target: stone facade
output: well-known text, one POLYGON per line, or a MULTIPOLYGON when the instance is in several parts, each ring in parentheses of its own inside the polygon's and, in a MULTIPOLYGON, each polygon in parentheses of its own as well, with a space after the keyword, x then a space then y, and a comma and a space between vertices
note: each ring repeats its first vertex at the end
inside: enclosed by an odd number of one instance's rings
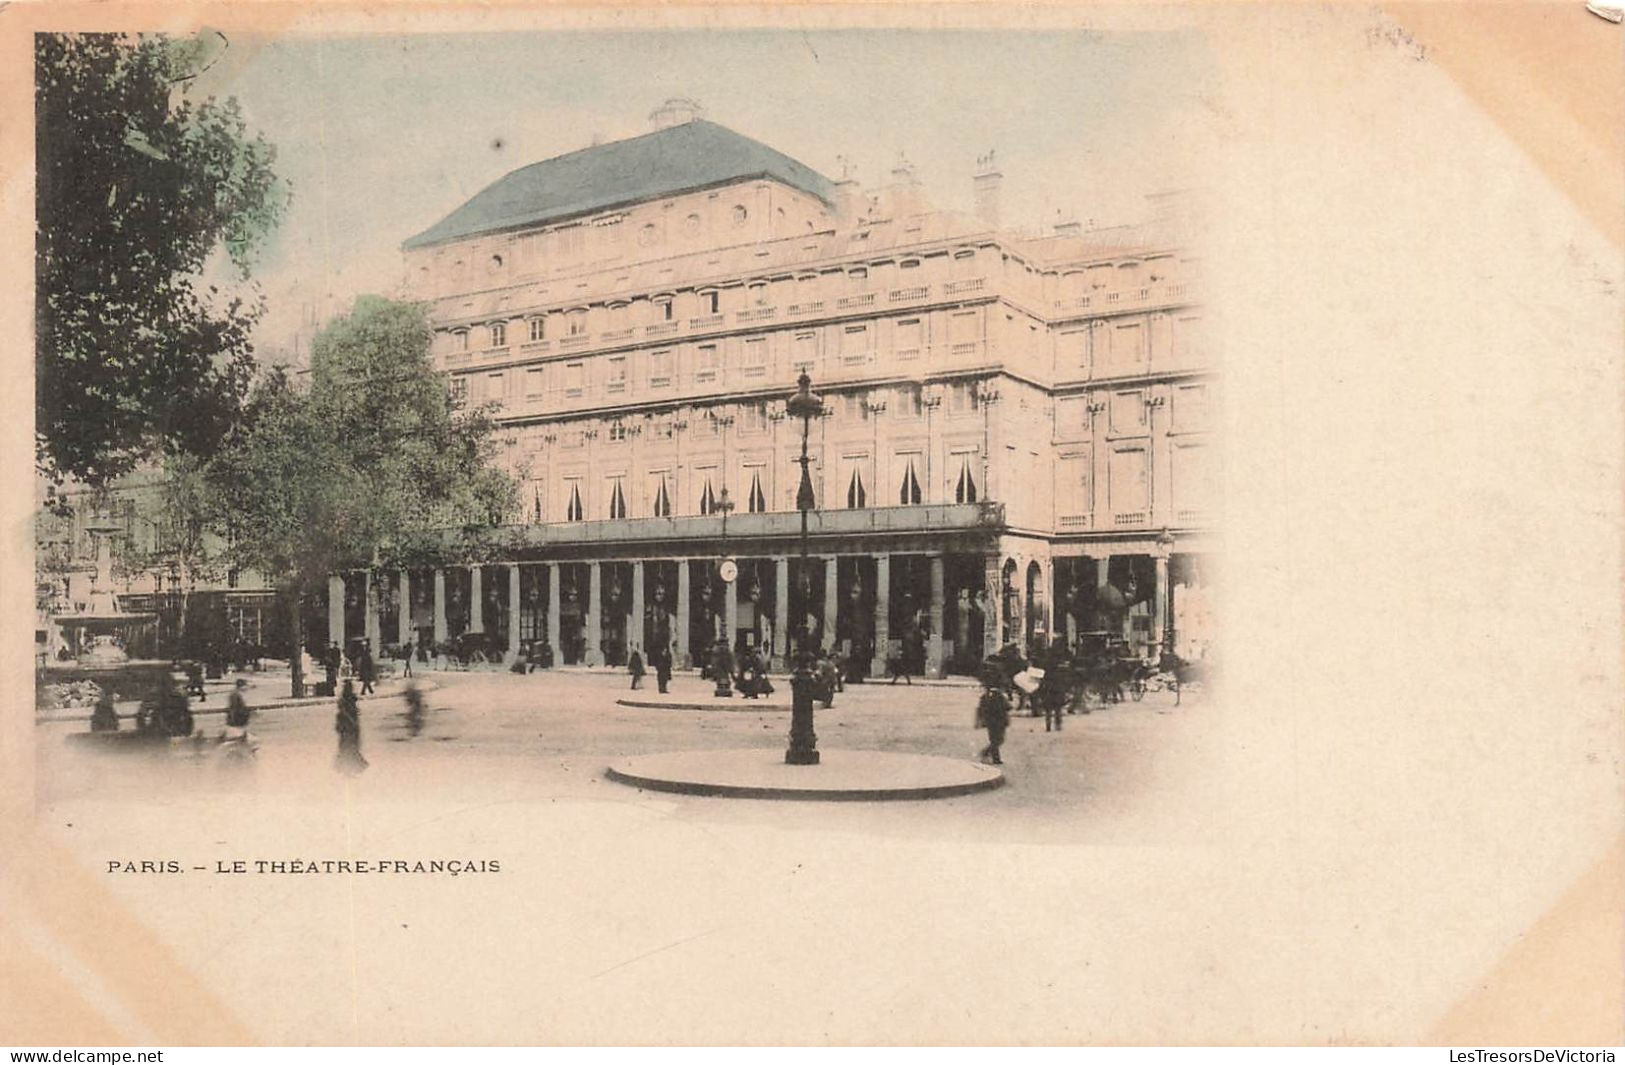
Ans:
POLYGON ((405 248, 407 294, 430 303, 435 356, 455 394, 494 407, 513 438, 507 464, 520 484, 526 527, 515 557, 467 570, 376 577, 361 631, 334 612, 334 631, 389 642, 487 631, 513 651, 545 637, 559 660, 618 663, 667 617, 681 656, 696 657, 716 637, 768 646, 781 666, 798 627, 877 674, 898 656, 931 673, 968 669, 999 646, 1090 629, 1108 584, 1128 602, 1126 635, 1148 654, 1172 637, 1171 586, 1199 587, 1213 499, 1213 362, 1198 301, 1192 226, 1178 198, 1159 198, 1152 223, 1106 230, 1063 225, 1041 235, 997 229, 999 174, 988 156, 974 179, 978 217, 931 210, 905 162, 872 194, 849 180, 800 182, 761 175, 700 187, 664 188, 656 165, 644 200, 405 248), (827 407, 808 433, 815 498, 808 572, 797 573, 800 424, 784 406, 804 370, 827 407), (740 576, 729 586, 717 577, 720 559, 737 559, 740 576))

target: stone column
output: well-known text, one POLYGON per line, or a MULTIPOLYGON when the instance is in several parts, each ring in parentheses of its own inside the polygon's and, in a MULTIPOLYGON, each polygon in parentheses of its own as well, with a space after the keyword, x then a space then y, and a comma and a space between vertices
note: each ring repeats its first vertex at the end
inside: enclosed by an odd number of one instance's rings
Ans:
POLYGON ((345 579, 341 576, 330 576, 328 580, 328 640, 330 644, 335 643, 343 647, 345 643, 345 579))
POLYGON ((1160 551, 1155 557, 1155 581, 1152 600, 1152 629, 1148 646, 1148 651, 1153 663, 1160 658, 1168 614, 1169 586, 1168 556, 1160 551))
POLYGON ((1011 621, 1012 632, 1009 639, 1016 644, 1025 658, 1030 654, 1027 638, 1027 616, 1028 612, 1027 593, 1027 560, 1017 557, 1013 584, 1015 608, 1011 621))
POLYGON ((723 616, 723 637, 731 651, 734 646, 738 628, 738 581, 736 577, 736 580, 722 585, 723 603, 724 607, 723 616))
POLYGON ((584 661, 587 666, 602 666, 604 661, 601 645, 602 637, 602 611, 601 564, 596 562, 588 563, 589 571, 588 599, 585 605, 586 613, 586 647, 584 661))
POLYGON ((875 558, 876 571, 874 617, 874 646, 869 675, 884 678, 889 654, 889 554, 877 554, 875 558))
POLYGON ((822 620, 824 635, 824 643, 827 648, 834 648, 837 644, 837 638, 839 611, 838 586, 838 556, 827 556, 825 563, 825 589, 822 620))
POLYGON ((677 585, 673 624, 673 636, 677 646, 675 654, 679 668, 690 668, 689 632, 690 588, 690 560, 680 558, 677 562, 677 585))
POLYGON ((437 567, 433 572, 433 638, 436 643, 444 643, 448 638, 448 628, 446 612, 445 572, 437 567))
POLYGON ((381 655, 380 614, 378 608, 375 582, 372 573, 363 573, 364 613, 364 628, 369 650, 375 660, 381 655))
POLYGON ((469 633, 483 633, 483 590, 482 585, 483 567, 477 564, 469 567, 470 578, 469 591, 470 598, 469 633))
POLYGON ((507 651, 505 663, 511 665, 518 655, 521 643, 520 635, 521 623, 521 574, 519 564, 508 564, 508 628, 507 651))
POLYGON ((636 647, 645 659, 647 667, 647 650, 644 646, 644 563, 640 560, 632 562, 632 583, 630 605, 630 614, 627 621, 627 632, 626 637, 630 654, 630 648, 636 647))
POLYGON ((546 568, 548 583, 548 594, 546 614, 546 638, 553 652, 555 665, 562 663, 561 632, 561 566, 556 563, 547 563, 546 568))
POLYGON ((929 556, 930 589, 929 624, 930 629, 926 646, 926 675, 932 677, 942 677, 944 673, 945 585, 944 558, 940 553, 929 556))
POLYGON ((1002 561, 1000 555, 994 554, 985 559, 984 574, 984 618, 983 658, 991 657, 999 651, 1003 614, 1002 561))
POLYGON ((795 650, 789 623, 790 567, 788 558, 780 557, 772 560, 775 568, 774 651, 774 666, 784 670, 793 669, 795 650))
POLYGON ((411 583, 409 571, 404 569, 400 571, 398 622, 398 643, 403 646, 414 637, 412 612, 411 583))
POLYGON ((1104 555, 1094 560, 1095 564, 1096 588, 1104 588, 1109 582, 1109 567, 1110 555, 1104 555))

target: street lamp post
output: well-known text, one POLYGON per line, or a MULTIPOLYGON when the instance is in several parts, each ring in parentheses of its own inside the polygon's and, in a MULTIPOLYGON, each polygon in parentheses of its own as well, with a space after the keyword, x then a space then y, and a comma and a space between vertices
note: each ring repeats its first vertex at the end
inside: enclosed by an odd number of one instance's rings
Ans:
MULTIPOLYGON (((815 766, 820 760, 813 720, 813 677, 804 602, 797 628, 798 641, 796 665, 792 678, 792 713, 788 748, 785 757, 786 764, 815 766)), ((808 515, 815 502, 809 467, 808 442, 811 420, 823 413, 822 399, 812 393, 810 376, 803 371, 798 378, 798 390, 786 403, 786 414, 803 422, 803 433, 799 462, 801 473, 796 502, 800 517, 799 557, 800 579, 806 580, 808 557, 808 515)))

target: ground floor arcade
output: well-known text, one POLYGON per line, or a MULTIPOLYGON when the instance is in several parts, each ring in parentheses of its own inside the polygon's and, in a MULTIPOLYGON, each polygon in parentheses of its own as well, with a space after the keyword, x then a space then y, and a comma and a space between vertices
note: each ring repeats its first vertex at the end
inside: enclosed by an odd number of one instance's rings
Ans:
POLYGON ((841 652, 855 673, 882 676, 896 663, 914 675, 973 674, 982 659, 1009 642, 1026 651, 1054 638, 1075 646, 1083 635, 1104 633, 1151 658, 1168 649, 1188 658, 1203 658, 1209 645, 1208 572, 1202 542, 1167 536, 1155 541, 1056 542, 1033 537, 997 535, 889 545, 854 540, 847 550, 826 541, 802 561, 791 544, 740 543, 735 550, 702 554, 663 549, 548 559, 525 559, 466 566, 339 575, 331 578, 326 603, 328 637, 341 645, 367 639, 377 655, 406 644, 432 649, 472 644, 510 661, 519 656, 560 665, 619 666, 635 651, 668 644, 679 669, 701 661, 718 640, 762 651, 776 669, 787 669, 799 644, 841 652))

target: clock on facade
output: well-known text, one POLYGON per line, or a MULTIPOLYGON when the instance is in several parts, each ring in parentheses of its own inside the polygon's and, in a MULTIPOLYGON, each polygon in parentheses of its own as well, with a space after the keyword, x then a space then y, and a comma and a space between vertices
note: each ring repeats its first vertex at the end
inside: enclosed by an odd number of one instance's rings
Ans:
POLYGON ((722 581, 726 583, 733 583, 737 577, 738 573, 738 567, 736 562, 733 558, 723 559, 719 566, 718 572, 722 581))

